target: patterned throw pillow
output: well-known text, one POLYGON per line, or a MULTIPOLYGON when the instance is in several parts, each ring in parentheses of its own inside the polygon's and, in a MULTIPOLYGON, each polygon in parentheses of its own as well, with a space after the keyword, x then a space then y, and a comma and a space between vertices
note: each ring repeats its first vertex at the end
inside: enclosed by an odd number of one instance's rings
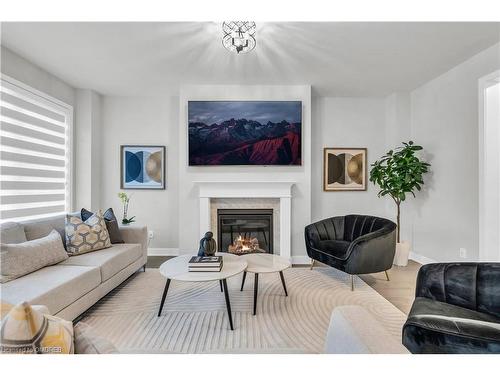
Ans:
MULTIPOLYGON (((47 314, 50 314, 45 306, 31 306, 25 302, 12 308, 6 315, 2 315, 0 326, 0 353, 19 354, 70 354, 74 353, 73 337, 73 323, 47 314)), ((2 308, 3 311, 7 310, 2 308)))
MULTIPOLYGON (((108 208, 104 213, 103 216, 105 220, 107 229, 110 237, 111 244, 120 243, 124 243, 119 227, 117 219, 112 208, 108 208)), ((81 210, 81 217, 83 221, 89 219, 94 213, 83 208, 81 210)))
POLYGON ((66 250, 70 256, 78 255, 89 252, 106 248, 111 246, 109 234, 103 217, 102 210, 99 211, 83 222, 79 217, 68 215, 66 217, 66 225, 65 229, 66 233, 66 250))
POLYGON ((63 244, 60 234, 56 230, 52 230, 47 236, 30 241, 14 244, 1 244, 0 261, 0 266, 1 272, 0 279, 0 283, 4 283, 15 279, 40 269, 44 267, 56 264, 63 261, 69 257, 65 250, 63 244))

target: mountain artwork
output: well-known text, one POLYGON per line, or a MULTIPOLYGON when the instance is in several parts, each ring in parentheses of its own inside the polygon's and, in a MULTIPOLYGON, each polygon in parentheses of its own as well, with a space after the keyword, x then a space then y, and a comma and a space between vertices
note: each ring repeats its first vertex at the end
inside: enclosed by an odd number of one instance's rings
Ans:
POLYGON ((301 165, 301 136, 302 102, 298 101, 188 101, 189 166, 253 165, 301 165))

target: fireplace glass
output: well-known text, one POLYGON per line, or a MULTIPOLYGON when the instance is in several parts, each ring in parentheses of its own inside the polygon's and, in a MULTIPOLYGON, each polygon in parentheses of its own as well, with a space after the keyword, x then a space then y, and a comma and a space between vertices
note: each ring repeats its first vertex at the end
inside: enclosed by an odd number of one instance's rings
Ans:
POLYGON ((273 253, 273 209, 217 209, 218 229, 218 242, 217 240, 218 251, 231 253, 239 255, 250 253, 273 253))

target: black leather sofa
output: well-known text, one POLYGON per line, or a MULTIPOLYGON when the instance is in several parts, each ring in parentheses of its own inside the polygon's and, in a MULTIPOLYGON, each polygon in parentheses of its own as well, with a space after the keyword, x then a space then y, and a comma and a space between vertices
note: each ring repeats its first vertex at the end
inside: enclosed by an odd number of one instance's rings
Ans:
MULTIPOLYGON (((396 247, 396 224, 388 219, 362 215, 348 215, 325 219, 309 225, 305 229, 305 242, 308 255, 312 260, 311 269, 315 260, 345 272, 351 275, 351 290, 354 286, 352 275, 373 273, 385 271, 391 269, 396 247)), ((386 271, 386 278, 389 279, 386 271)))
POLYGON ((478 353, 500 353, 500 263, 436 263, 422 266, 417 276, 416 297, 407 320, 403 328, 403 344, 411 353, 451 353, 455 354, 478 353))

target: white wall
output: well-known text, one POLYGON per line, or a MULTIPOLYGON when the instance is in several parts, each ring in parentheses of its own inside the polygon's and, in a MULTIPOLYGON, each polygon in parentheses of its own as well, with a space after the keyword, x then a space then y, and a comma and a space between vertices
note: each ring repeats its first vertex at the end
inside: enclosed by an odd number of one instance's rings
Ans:
MULTIPOLYGON (((391 150, 402 145, 402 143, 411 140, 410 131, 411 133, 411 100, 409 92, 398 92, 392 94, 386 98, 385 102, 386 118, 385 124, 386 142, 386 151, 391 150)), ((413 220, 414 212, 413 201, 411 198, 401 204, 400 228, 401 232, 401 240, 409 242, 411 247, 413 243, 413 220)), ((396 222, 396 208, 395 204, 391 198, 385 197, 386 206, 387 215, 396 222)))
POLYGON ((178 118, 178 98, 172 97, 111 97, 105 96, 102 100, 101 107, 102 137, 100 186, 101 190, 100 199, 102 208, 112 207, 120 220, 123 210, 117 195, 120 190, 120 145, 165 145, 167 149, 166 156, 167 160, 166 169, 166 190, 124 190, 133 194, 129 208, 129 216, 136 216, 137 223, 146 224, 150 230, 154 230, 154 237, 151 242, 150 247, 154 249, 160 248, 164 251, 170 248, 178 248, 178 191, 179 187, 178 172, 179 137, 178 132, 179 123, 178 118))
POLYGON ((486 77, 481 80, 479 91, 480 98, 479 107, 480 114, 479 118, 481 127, 479 134, 483 138, 479 140, 480 155, 480 179, 479 192, 480 210, 483 210, 479 218, 479 255, 481 261, 500 261, 500 84, 498 80, 500 77, 500 71, 494 72, 494 77, 486 77))
POLYGON ((0 63, 1 72, 34 88, 43 92, 68 104, 74 106, 75 102, 75 89, 58 78, 21 57, 3 46, 1 46, 1 65, 0 63))
POLYGON ((76 172, 75 177, 75 209, 85 208, 94 211, 101 208, 100 192, 101 176, 101 167, 102 161, 101 154, 102 150, 101 135, 102 131, 101 114, 101 96, 92 90, 82 89, 76 90, 75 105, 74 153, 74 163, 76 172))
POLYGON ((179 187, 179 246, 181 253, 194 253, 198 246, 200 229, 199 224, 199 206, 197 186, 193 182, 200 181, 233 181, 237 180, 252 181, 296 181, 292 193, 292 256, 306 256, 303 234, 304 226, 310 223, 311 213, 311 87, 306 85, 282 86, 202 86, 186 86, 181 89, 179 107, 179 187), (240 167, 189 167, 187 160, 188 151, 187 146, 187 104, 188 100, 302 100, 302 106, 303 166, 267 167, 256 167, 252 166, 240 167))
POLYGON ((415 209, 413 250, 419 254, 440 261, 451 261, 459 259, 459 248, 467 248, 467 260, 478 260, 478 252, 478 79, 485 75, 500 68, 499 44, 497 44, 411 92, 411 137, 426 148, 432 172, 426 179, 426 189, 424 194, 419 194, 415 202, 415 209))
POLYGON ((377 198, 378 188, 371 183, 367 183, 367 191, 355 191, 327 192, 323 191, 323 147, 367 147, 368 166, 386 152, 385 107, 385 100, 374 98, 328 98, 314 97, 313 102, 312 160, 312 220, 314 221, 333 216, 340 216, 353 213, 366 214, 391 218, 386 211, 386 199, 377 198))

